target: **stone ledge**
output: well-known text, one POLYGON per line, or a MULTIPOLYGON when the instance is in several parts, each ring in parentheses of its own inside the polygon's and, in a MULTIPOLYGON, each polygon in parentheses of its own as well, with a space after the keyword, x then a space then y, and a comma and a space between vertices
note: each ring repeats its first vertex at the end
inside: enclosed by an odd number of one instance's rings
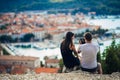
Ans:
POLYGON ((34 74, 30 74, 16 75, 4 74, 0 74, 0 80, 120 80, 120 72, 116 72, 112 74, 109 75, 105 74, 107 75, 103 74, 105 75, 95 74, 90 74, 85 72, 81 72, 75 73, 77 72, 72 72, 70 73, 46 73, 34 74))

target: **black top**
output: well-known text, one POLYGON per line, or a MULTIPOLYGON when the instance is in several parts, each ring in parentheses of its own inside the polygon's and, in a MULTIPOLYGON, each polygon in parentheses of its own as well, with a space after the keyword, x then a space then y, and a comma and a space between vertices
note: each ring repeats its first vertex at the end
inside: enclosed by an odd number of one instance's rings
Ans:
POLYGON ((60 47, 61 53, 65 67, 69 68, 73 68, 75 66, 79 66, 80 64, 80 63, 79 59, 72 54, 73 51, 69 49, 71 48, 62 49, 62 45, 63 47, 62 42, 60 47))

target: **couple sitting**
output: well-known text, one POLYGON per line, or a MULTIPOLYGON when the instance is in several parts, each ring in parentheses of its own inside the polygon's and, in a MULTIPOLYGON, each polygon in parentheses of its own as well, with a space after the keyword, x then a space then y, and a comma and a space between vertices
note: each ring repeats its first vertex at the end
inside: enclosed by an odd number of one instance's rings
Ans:
POLYGON ((88 32, 84 34, 85 44, 81 44, 79 47, 79 50, 77 51, 76 52, 75 46, 73 42, 74 37, 74 33, 70 32, 67 32, 65 39, 66 40, 63 40, 60 47, 61 53, 65 67, 68 69, 73 70, 81 69, 83 71, 92 72, 90 73, 95 73, 96 71, 100 74, 102 74, 102 68, 100 63, 97 63, 97 54, 99 50, 99 46, 96 45, 91 42, 92 41, 92 37, 91 33, 88 32), (79 51, 82 57, 81 57, 78 55, 78 51, 79 51), (74 51, 74 55, 73 53, 74 51))

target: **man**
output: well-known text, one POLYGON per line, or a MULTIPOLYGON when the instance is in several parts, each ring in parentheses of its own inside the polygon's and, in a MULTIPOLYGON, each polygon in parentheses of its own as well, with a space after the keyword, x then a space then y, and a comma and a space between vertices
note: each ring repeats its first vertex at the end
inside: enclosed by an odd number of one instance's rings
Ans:
POLYGON ((96 45, 92 43, 92 34, 90 32, 86 32, 84 35, 85 42, 86 43, 79 46, 79 51, 81 51, 81 56, 82 54, 81 61, 81 68, 83 71, 87 71, 93 73, 97 71, 99 74, 102 74, 102 68, 100 63, 97 63, 97 54, 99 50, 99 46, 96 45))

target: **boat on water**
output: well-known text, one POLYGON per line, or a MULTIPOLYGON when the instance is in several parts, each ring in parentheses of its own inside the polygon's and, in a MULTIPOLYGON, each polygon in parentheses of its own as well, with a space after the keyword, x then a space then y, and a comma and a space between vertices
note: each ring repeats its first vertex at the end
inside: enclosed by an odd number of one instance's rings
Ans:
POLYGON ((32 48, 39 50, 43 50, 45 48, 42 48, 36 44, 34 44, 33 43, 32 48))
POLYGON ((14 47, 19 48, 31 48, 31 44, 26 45, 22 44, 23 45, 14 45, 14 47))

